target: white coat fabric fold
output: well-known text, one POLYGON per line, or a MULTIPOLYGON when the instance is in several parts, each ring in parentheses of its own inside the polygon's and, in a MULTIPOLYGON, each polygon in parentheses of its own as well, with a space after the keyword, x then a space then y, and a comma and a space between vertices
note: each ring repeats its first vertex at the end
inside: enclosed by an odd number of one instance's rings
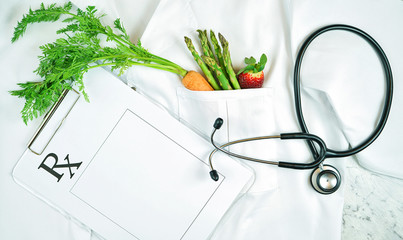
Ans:
MULTIPOLYGON (((285 132, 299 131, 294 112, 292 89, 292 74, 294 50, 292 49, 291 14, 292 5, 288 2, 280 1, 251 2, 239 1, 229 3, 225 1, 161 1, 141 38, 143 45, 149 50, 171 60, 187 69, 200 71, 187 48, 183 39, 184 35, 190 37, 200 53, 201 51, 196 29, 212 30, 225 36, 228 41, 234 67, 236 71, 244 66, 243 58, 253 56, 258 59, 262 53, 266 54, 269 60, 265 70, 266 80, 264 88, 238 91, 192 92, 181 86, 180 77, 173 74, 140 68, 132 68, 127 75, 127 83, 149 97, 207 138, 211 132, 215 118, 220 117, 224 118, 224 127, 217 132, 217 141, 221 143, 247 137, 275 134, 285 132)), ((301 235, 305 239, 340 239, 343 201, 343 186, 333 195, 322 195, 313 190, 309 182, 310 171, 298 171, 254 163, 245 163, 253 169, 256 175, 256 182, 230 209, 210 239, 301 239, 301 235)), ((312 108, 304 108, 307 122, 314 124, 311 131, 319 134, 335 147, 342 148, 348 146, 340 129, 340 123, 326 92, 306 88, 303 92, 303 101, 312 108), (322 121, 327 122, 331 127, 322 127, 322 121)), ((229 147, 231 151, 275 161, 291 161, 304 162, 311 161, 311 155, 305 143, 300 141, 282 141, 270 140, 229 147)), ((343 174, 344 162, 339 160, 332 160, 339 170, 343 174)))

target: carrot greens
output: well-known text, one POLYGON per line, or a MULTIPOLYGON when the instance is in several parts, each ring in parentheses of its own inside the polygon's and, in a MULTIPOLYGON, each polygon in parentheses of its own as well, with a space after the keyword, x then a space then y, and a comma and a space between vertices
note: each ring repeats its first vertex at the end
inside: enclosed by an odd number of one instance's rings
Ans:
POLYGON ((25 34, 28 25, 36 23, 61 21, 67 24, 56 33, 63 36, 52 43, 46 44, 40 47, 42 54, 39 58, 40 63, 34 72, 41 77, 42 81, 34 82, 19 83, 20 89, 9 92, 16 97, 25 98, 25 104, 21 112, 24 123, 45 113, 50 106, 56 101, 64 89, 70 89, 76 85, 87 100, 89 99, 85 91, 83 80, 83 75, 92 68, 110 66, 112 70, 122 74, 131 66, 139 65, 163 70, 177 74, 184 77, 188 71, 168 60, 150 53, 142 46, 140 41, 135 44, 131 42, 129 36, 119 18, 115 20, 113 26, 104 25, 100 20, 106 15, 98 14, 95 6, 88 6, 84 11, 78 8, 74 9, 72 4, 69 2, 60 7, 55 4, 47 6, 43 4, 36 10, 30 9, 28 13, 22 17, 15 28, 11 42, 15 42, 25 34), (101 39, 106 39, 110 44, 103 44, 101 39))

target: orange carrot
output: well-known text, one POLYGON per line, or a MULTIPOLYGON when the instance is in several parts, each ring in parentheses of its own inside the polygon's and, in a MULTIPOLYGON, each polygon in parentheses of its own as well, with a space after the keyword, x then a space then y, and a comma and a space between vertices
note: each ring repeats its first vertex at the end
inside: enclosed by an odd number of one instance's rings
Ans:
POLYGON ((210 91, 214 90, 203 76, 199 73, 195 71, 188 71, 187 73, 182 80, 182 83, 187 89, 195 91, 210 91))

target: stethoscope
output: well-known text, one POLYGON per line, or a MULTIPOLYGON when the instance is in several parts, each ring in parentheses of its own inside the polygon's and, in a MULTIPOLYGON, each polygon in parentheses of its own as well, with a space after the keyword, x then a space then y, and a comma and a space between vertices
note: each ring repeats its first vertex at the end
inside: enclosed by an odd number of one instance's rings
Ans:
POLYGON ((218 181, 219 177, 217 172, 213 167, 212 162, 212 158, 215 153, 219 151, 234 157, 250 161, 273 165, 284 168, 297 169, 314 169, 310 177, 310 181, 313 188, 318 192, 322 194, 330 194, 335 192, 339 187, 341 183, 341 176, 339 171, 334 166, 323 164, 325 158, 338 158, 347 157, 358 153, 363 150, 376 140, 382 131, 386 123, 391 108, 393 87, 393 79, 390 65, 386 55, 378 43, 369 35, 358 28, 347 25, 338 24, 326 26, 316 31, 309 36, 302 45, 298 53, 294 69, 294 97, 297 117, 301 132, 291 133, 284 133, 277 135, 256 137, 241 139, 229 142, 219 146, 214 141, 214 136, 217 130, 222 126, 223 121, 220 117, 216 119, 211 137, 211 142, 215 149, 210 153, 209 162, 211 170, 210 175, 213 180, 218 181), (302 111, 300 88, 300 70, 303 57, 310 43, 317 37, 322 34, 332 30, 345 30, 356 34, 365 39, 374 49, 378 55, 382 63, 384 69, 386 84, 386 90, 383 109, 379 121, 371 134, 366 139, 356 146, 345 150, 339 151, 327 148, 325 142, 318 136, 310 134, 306 125, 302 111), (285 162, 279 161, 277 162, 250 157, 234 153, 223 148, 236 144, 264 139, 279 139, 284 140, 297 139, 306 141, 313 157, 312 161, 308 163, 285 162))

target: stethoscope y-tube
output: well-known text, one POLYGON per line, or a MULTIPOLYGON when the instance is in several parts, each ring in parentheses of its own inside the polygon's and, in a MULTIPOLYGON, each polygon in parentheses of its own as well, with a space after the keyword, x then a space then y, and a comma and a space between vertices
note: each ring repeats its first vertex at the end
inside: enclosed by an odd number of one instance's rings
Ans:
POLYGON ((221 118, 217 118, 214 124, 214 129, 211 135, 211 142, 215 149, 210 154, 209 159, 209 163, 211 170, 210 174, 213 179, 217 181, 218 179, 218 174, 216 170, 214 170, 212 163, 212 157, 216 151, 220 151, 231 156, 250 161, 275 165, 279 167, 295 169, 311 169, 318 166, 326 157, 327 151, 326 145, 324 141, 316 135, 297 132, 298 133, 283 133, 279 135, 264 136, 260 137, 247 138, 229 142, 220 146, 216 145, 214 140, 214 136, 217 130, 221 128, 223 121, 221 118), (308 163, 303 163, 275 161, 271 161, 254 158, 234 153, 229 151, 223 148, 239 143, 242 143, 250 141, 263 140, 267 139, 271 139, 292 140, 298 139, 299 140, 307 140, 315 142, 319 147, 319 154, 312 162, 308 163))
POLYGON ((211 137, 211 142, 215 149, 209 155, 210 175, 213 180, 218 181, 219 177, 217 171, 213 168, 212 159, 214 154, 219 151, 234 157, 250 161, 274 165, 284 168, 297 169, 314 169, 310 179, 312 187, 318 192, 324 194, 330 194, 336 191, 339 187, 341 183, 341 176, 338 170, 332 166, 323 164, 323 161, 327 158, 339 158, 353 155, 363 150, 376 140, 382 131, 386 124, 391 107, 393 91, 393 78, 390 65, 386 55, 380 46, 371 36, 359 29, 351 26, 338 24, 326 26, 316 31, 309 36, 302 45, 298 53, 294 69, 294 97, 297 117, 301 132, 293 133, 284 133, 277 135, 256 137, 241 139, 229 142, 222 145, 217 145, 214 140, 214 136, 217 130, 221 128, 223 121, 221 118, 217 118, 213 126, 214 128, 211 137), (386 91, 382 113, 376 126, 370 135, 362 142, 356 146, 343 151, 334 150, 327 148, 325 142, 319 137, 309 133, 307 126, 303 117, 300 88, 300 70, 303 57, 310 43, 317 37, 322 34, 332 30, 345 30, 356 34, 365 39, 371 45, 378 55, 384 69, 386 85, 386 91), (261 140, 266 140, 273 139, 288 140, 293 139, 304 140, 307 142, 313 158, 311 162, 305 163, 274 161, 265 160, 246 156, 234 153, 225 149, 227 147, 231 145, 252 141, 261 140))
POLYGON ((319 137, 312 134, 299 132, 295 133, 283 133, 279 135, 264 136, 241 139, 229 142, 219 146, 214 142, 214 136, 217 130, 221 128, 223 121, 221 118, 217 118, 214 124, 214 128, 211 137, 211 142, 215 149, 209 154, 209 164, 211 169, 210 174, 211 178, 215 181, 219 180, 218 172, 213 168, 212 161, 213 155, 218 151, 220 151, 231 156, 250 161, 278 166, 278 167, 294 169, 309 169, 316 168, 311 175, 311 183, 315 190, 323 194, 329 194, 334 192, 339 188, 341 181, 341 176, 337 169, 332 166, 322 164, 329 152, 324 141, 319 137), (279 161, 278 162, 249 157, 231 152, 225 149, 224 148, 235 144, 259 140, 266 140, 268 139, 293 140, 306 140, 312 141, 319 146, 319 152, 316 158, 314 158, 312 162, 308 163, 285 162, 279 161))

